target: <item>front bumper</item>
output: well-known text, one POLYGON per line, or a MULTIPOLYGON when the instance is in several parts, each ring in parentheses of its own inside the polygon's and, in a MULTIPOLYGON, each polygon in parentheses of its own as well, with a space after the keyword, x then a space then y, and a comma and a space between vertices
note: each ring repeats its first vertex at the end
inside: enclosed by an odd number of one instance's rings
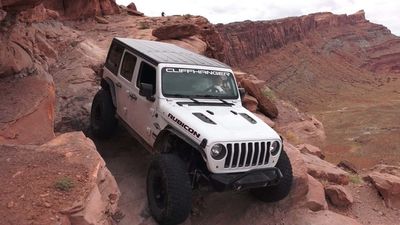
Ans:
POLYGON ((211 182, 216 191, 234 190, 236 191, 248 189, 253 188, 257 188, 269 186, 277 184, 283 176, 280 170, 275 167, 271 167, 271 168, 251 170, 251 171, 241 173, 219 174, 212 174, 210 177, 211 182))

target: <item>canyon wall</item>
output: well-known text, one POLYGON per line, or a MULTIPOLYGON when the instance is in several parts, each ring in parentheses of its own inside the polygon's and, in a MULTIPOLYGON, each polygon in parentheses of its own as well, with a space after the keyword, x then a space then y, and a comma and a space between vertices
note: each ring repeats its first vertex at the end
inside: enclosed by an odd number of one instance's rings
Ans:
MULTIPOLYGON (((295 43, 301 41, 306 41, 305 44, 312 48, 316 44, 318 45, 329 40, 316 40, 321 34, 327 39, 332 37, 335 41, 345 41, 354 42, 354 46, 347 46, 357 48, 350 51, 360 57, 361 61, 357 62, 361 67, 374 71, 400 72, 399 67, 396 62, 400 59, 399 51, 400 47, 400 39, 392 34, 386 27, 369 22, 365 17, 363 9, 354 14, 348 15, 337 15, 330 13, 318 13, 297 17, 292 17, 269 21, 249 21, 237 22, 224 25, 219 23, 216 27, 220 34, 225 47, 224 51, 226 56, 225 62, 233 66, 239 66, 273 50, 282 48, 291 43, 295 43)), ((341 48, 344 46, 331 46, 331 51, 335 47, 341 48)))

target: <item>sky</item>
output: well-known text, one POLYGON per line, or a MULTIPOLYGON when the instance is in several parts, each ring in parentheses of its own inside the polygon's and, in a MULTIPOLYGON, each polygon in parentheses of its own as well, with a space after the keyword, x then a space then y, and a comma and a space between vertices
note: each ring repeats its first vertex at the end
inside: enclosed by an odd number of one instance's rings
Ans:
MULTIPOLYGON (((396 0, 305 0, 301 1, 285 0, 232 0, 228 1, 216 0, 133 0, 137 8, 147 16, 160 16, 162 11, 167 15, 181 15, 188 14, 205 16, 211 23, 225 23, 248 20, 268 20, 294 16, 298 16, 318 12, 328 11, 337 14, 352 14, 359 10, 364 9, 367 19, 374 23, 381 24, 389 28, 395 35, 400 36, 400 1, 396 0)), ((132 0, 115 0, 117 3, 123 5, 128 5, 132 0)))

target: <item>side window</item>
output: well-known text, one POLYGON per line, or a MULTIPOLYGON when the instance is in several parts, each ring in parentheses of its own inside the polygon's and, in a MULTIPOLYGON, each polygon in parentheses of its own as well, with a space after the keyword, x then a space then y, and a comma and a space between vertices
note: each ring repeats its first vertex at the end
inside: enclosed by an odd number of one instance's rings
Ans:
POLYGON ((131 81, 136 63, 137 58, 133 55, 128 52, 125 52, 121 67, 120 73, 126 80, 131 81))
POLYGON ((118 72, 118 70, 120 62, 124 48, 118 44, 114 42, 111 46, 109 51, 105 65, 110 71, 116 75, 118 72))
POLYGON ((143 62, 142 62, 140 66, 137 83, 136 85, 140 88, 140 83, 145 83, 154 85, 153 86, 153 92, 152 90, 153 95, 155 94, 156 86, 156 69, 152 66, 147 63, 143 62))

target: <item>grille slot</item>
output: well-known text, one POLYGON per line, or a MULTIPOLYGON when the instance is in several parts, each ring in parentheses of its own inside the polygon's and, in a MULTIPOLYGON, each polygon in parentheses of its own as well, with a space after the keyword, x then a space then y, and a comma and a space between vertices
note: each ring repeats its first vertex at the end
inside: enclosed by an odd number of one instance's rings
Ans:
POLYGON ((251 167, 264 165, 268 163, 270 155, 269 150, 270 142, 249 142, 245 143, 230 143, 226 145, 227 151, 227 155, 225 159, 224 168, 236 168, 251 167))

